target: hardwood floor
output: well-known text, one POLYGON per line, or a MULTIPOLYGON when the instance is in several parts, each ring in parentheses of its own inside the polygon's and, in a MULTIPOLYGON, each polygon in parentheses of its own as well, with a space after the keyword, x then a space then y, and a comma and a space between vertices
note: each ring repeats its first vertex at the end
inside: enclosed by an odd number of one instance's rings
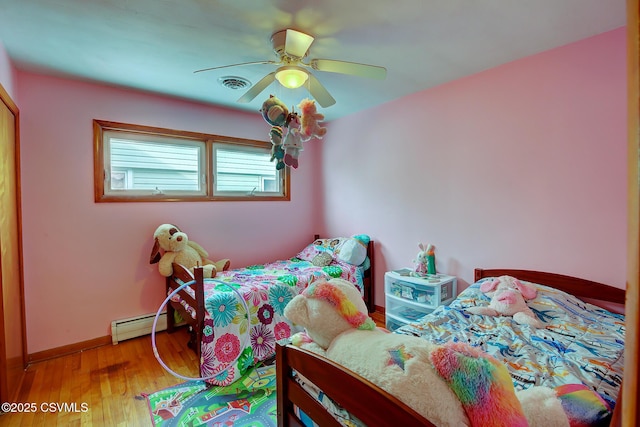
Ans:
MULTIPOLYGON (((153 355, 150 335, 125 341, 115 345, 109 345, 30 365, 27 369, 14 409, 23 409, 25 404, 35 412, 7 413, 0 415, 0 426, 152 426, 151 420, 144 395, 184 381, 165 371, 153 355)), ((158 333, 156 338, 159 355, 171 369, 184 376, 198 377, 196 354, 185 346, 189 335, 182 329, 172 334, 158 333)))
POLYGON ((384 308, 383 308, 376 306, 375 311, 369 314, 371 318, 375 321, 376 325, 383 328, 385 327, 386 319, 384 311, 384 308))
MULTIPOLYGON (((185 381, 166 372, 153 355, 150 335, 121 342, 116 345, 109 345, 29 365, 13 409, 23 409, 20 413, 0 413, 0 426, 23 427, 42 426, 120 426, 125 427, 152 426, 145 395, 185 381), (33 411, 25 412, 25 406, 33 411)), ((199 372, 195 353, 185 345, 189 338, 186 329, 182 328, 172 334, 158 333, 156 338, 159 355, 171 369, 186 377, 197 377, 199 372)), ((379 326, 384 326, 384 314, 377 311, 371 315, 379 326)))

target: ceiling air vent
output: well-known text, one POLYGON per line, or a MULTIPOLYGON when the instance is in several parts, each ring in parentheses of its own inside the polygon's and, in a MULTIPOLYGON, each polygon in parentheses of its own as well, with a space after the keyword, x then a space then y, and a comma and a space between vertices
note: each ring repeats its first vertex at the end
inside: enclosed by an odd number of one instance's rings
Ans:
POLYGON ((221 85, 229 89, 237 90, 240 89, 244 89, 252 85, 251 84, 250 81, 241 77, 233 76, 226 76, 221 78, 220 76, 219 81, 221 85))

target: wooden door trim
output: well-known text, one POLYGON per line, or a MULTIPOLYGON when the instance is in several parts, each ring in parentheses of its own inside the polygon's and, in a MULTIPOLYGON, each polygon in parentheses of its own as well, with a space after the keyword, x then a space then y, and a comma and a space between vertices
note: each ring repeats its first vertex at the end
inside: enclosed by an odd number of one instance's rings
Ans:
MULTIPOLYGON (((17 232, 18 242, 17 254, 18 258, 20 303, 21 316, 22 354, 22 365, 25 369, 27 365, 27 354, 26 317, 24 295, 24 276, 23 253, 22 224, 22 205, 20 157, 20 115, 18 107, 1 83, 0 85, 0 101, 7 107, 14 117, 15 158, 15 166, 16 178, 15 176, 16 188, 17 224, 18 228, 17 232)), ((16 397, 20 387, 12 392, 16 395, 11 397, 16 397)))
POLYGON ((640 285, 640 206, 639 198, 640 188, 640 77, 639 71, 640 53, 640 9, 639 0, 627 0, 627 12, 628 110, 628 228, 626 308, 625 312, 626 326, 625 349, 624 383, 622 394, 622 426, 637 426, 640 420, 637 412, 640 405, 640 399, 638 395, 638 382, 639 378, 638 359, 640 323, 639 303, 640 285))

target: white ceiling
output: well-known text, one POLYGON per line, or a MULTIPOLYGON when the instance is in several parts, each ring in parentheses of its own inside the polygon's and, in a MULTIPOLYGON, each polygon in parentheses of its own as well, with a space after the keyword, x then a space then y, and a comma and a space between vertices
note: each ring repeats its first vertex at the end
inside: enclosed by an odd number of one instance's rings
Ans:
POLYGON ((389 71, 384 81, 320 72, 313 72, 336 100, 336 104, 320 111, 330 120, 511 61, 626 25, 625 0, 253 0, 0 0, 0 40, 17 69, 78 78, 256 112, 271 92, 291 106, 306 95, 305 89, 286 90, 274 82, 250 104, 239 104, 235 101, 246 91, 227 89, 217 82, 221 76, 240 76, 254 83, 276 68, 272 65, 254 65, 194 74, 194 70, 236 63, 277 59, 270 44, 271 34, 289 27, 311 34, 316 38, 309 51, 309 58, 335 59, 384 66, 389 71))

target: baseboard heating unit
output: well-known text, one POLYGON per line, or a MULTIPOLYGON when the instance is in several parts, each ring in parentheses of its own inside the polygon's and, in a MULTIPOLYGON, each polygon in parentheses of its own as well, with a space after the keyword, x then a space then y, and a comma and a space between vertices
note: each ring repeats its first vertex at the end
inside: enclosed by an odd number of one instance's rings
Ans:
MULTIPOLYGON (((129 318, 112 321, 111 325, 112 343, 116 344, 121 341, 149 334, 151 333, 154 320, 156 313, 129 318)), ((166 330, 167 324, 166 312, 162 312, 158 319, 156 330, 157 332, 166 330)))

